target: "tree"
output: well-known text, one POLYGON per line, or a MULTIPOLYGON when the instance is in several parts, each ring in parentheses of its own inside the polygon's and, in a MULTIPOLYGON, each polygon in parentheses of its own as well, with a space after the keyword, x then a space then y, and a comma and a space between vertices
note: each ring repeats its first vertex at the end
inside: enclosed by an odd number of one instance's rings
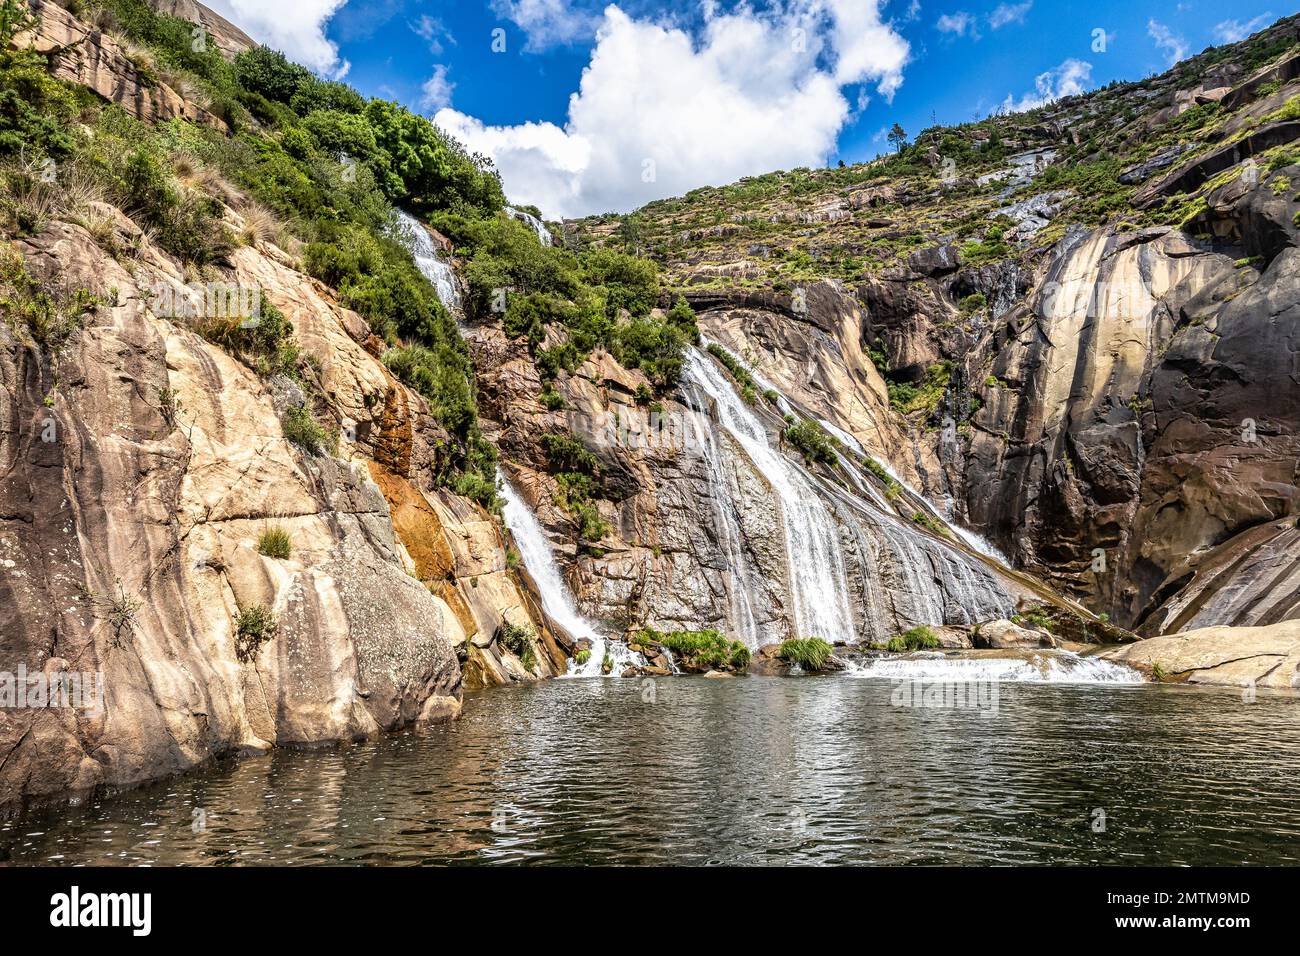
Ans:
POLYGON ((288 103, 303 86, 316 81, 310 71, 299 65, 288 61, 283 54, 265 47, 254 47, 237 55, 234 60, 235 77, 245 89, 262 95, 273 101, 288 103))
POLYGON ((896 121, 887 135, 887 139, 895 148, 899 153, 907 143, 907 135, 904 129, 896 121))

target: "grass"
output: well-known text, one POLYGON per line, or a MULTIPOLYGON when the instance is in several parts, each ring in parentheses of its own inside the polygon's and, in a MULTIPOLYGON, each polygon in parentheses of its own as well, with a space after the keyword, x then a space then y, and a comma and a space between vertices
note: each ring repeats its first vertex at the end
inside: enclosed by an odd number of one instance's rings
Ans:
POLYGON ((532 627, 527 625, 518 625, 508 621, 503 621, 500 633, 501 643, 518 658, 526 670, 533 671, 537 664, 535 648, 536 633, 532 627))
POLYGON ((785 640, 778 649, 778 656, 787 663, 796 664, 806 672, 821 672, 834 651, 828 642, 818 638, 805 638, 785 640))
POLYGON ((659 644, 671 651, 687 669, 708 667, 743 671, 750 664, 751 652, 743 643, 730 639, 715 629, 692 631, 660 632, 646 627, 639 633, 643 642, 659 644))
POLYGON ((588 649, 582 649, 577 652, 575 656, 575 661, 578 666, 583 666, 590 660, 592 651, 588 649))
POLYGON ((256 547, 259 554, 267 557, 285 560, 290 558, 292 550, 291 540, 288 531, 282 526, 277 524, 266 529, 259 536, 256 547))
POLYGON ((886 644, 885 649, 892 652, 904 652, 937 648, 939 644, 938 638, 931 629, 925 626, 918 626, 890 639, 886 644))
POLYGON ((821 463, 832 465, 836 464, 838 442, 816 423, 809 420, 801 420, 787 427, 784 434, 785 439, 801 453, 808 464, 821 463))
POLYGON ((316 420, 310 411, 302 406, 290 406, 285 412, 282 418, 282 426, 285 438, 309 453, 316 454, 324 450, 330 450, 334 447, 327 432, 316 420))

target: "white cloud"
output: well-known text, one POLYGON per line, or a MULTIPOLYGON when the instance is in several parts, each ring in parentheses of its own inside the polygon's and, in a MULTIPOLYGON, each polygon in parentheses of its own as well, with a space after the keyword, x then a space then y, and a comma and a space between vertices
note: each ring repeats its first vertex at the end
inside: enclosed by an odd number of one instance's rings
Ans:
POLYGON ((420 107, 426 111, 433 112, 450 106, 455 84, 448 79, 446 65, 437 65, 429 79, 421 86, 420 107))
POLYGON ((968 12, 960 11, 954 14, 945 14, 940 16, 936 23, 936 27, 940 32, 949 33, 960 36, 965 35, 969 29, 973 33, 973 25, 974 19, 968 12))
POLYGON ((492 0, 491 7, 496 16, 511 20, 527 35, 526 51, 537 52, 552 46, 568 44, 590 37, 600 20, 567 0, 492 0))
POLYGON ((338 47, 324 35, 325 25, 348 0, 277 0, 273 3, 262 0, 207 0, 207 6, 238 26, 260 43, 283 52, 287 57, 327 77, 341 80, 351 66, 346 60, 340 60, 338 47))
POLYGON ((1025 94, 1018 100, 1009 94, 1001 108, 1003 112, 1020 112, 1037 108, 1064 97, 1077 95, 1086 91, 1091 80, 1092 63, 1073 58, 1069 58, 1056 67, 1040 74, 1035 79, 1035 91, 1025 94))
POLYGON ((456 41, 454 37, 442 21, 429 15, 425 14, 420 16, 418 20, 410 24, 411 30, 425 40, 432 55, 439 56, 444 52, 443 40, 445 40, 456 46, 456 41))
POLYGON ((989 16, 989 26, 995 30, 1013 23, 1023 23, 1026 16, 1032 7, 1034 0, 1027 0, 1019 4, 1000 3, 989 16))
POLYGON ((1219 43, 1234 43, 1242 41, 1272 21, 1272 13, 1264 13, 1244 23, 1235 19, 1225 20, 1215 25, 1212 32, 1219 43))
POLYGON ((906 41, 880 20, 878 0, 794 0, 779 11, 761 14, 744 5, 728 13, 704 7, 705 21, 698 38, 679 28, 629 16, 616 6, 606 7, 589 63, 570 102, 567 122, 494 127, 449 108, 438 112, 434 121, 473 150, 494 157, 512 200, 539 205, 548 216, 570 216, 633 208, 650 200, 775 169, 820 164, 830 156, 851 109, 842 88, 870 83, 888 100, 899 87, 911 52, 906 41))
POLYGON ((1187 42, 1182 36, 1174 34, 1168 26, 1153 19, 1148 20, 1148 33, 1155 43, 1156 47, 1165 51, 1168 58, 1168 64, 1172 66, 1186 57, 1188 48, 1187 42))

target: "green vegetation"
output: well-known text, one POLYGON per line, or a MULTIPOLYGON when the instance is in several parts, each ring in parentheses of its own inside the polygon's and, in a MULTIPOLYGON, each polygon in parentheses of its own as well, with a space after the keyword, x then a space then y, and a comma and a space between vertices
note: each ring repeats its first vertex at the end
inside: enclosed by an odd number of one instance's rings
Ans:
POLYGON ((1052 633, 1055 625, 1051 616, 1043 607, 1036 607, 1026 611, 1013 613, 1010 619, 1012 623, 1030 628, 1052 633))
POLYGON ((941 405, 950 382, 954 366, 951 361, 944 360, 928 366, 924 381, 919 384, 895 381, 891 379, 886 380, 891 405, 903 415, 923 410, 928 415, 932 415, 941 405))
POLYGON ((292 548, 290 536, 287 530, 282 526, 277 524, 265 529, 259 536, 256 547, 257 551, 263 556, 280 559, 287 559, 291 557, 292 548))
POLYGON ((782 642, 778 650, 778 656, 788 663, 795 665, 808 672, 819 672, 824 669, 833 652, 832 646, 827 642, 818 638, 808 638, 804 639, 792 639, 782 642))
POLYGON ((677 659, 678 664, 688 670, 720 669, 741 671, 748 667, 751 659, 751 652, 743 643, 729 639, 719 631, 711 629, 696 631, 680 631, 663 633, 650 628, 644 628, 640 633, 640 640, 644 643, 656 643, 670 650, 677 659))
MULTIPOLYGON (((504 198, 498 176, 485 159, 468 153, 424 118, 388 101, 368 100, 344 85, 319 79, 272 50, 256 47, 228 61, 212 42, 195 44, 192 22, 156 12, 148 0, 87 0, 80 15, 119 34, 145 84, 167 84, 207 110, 219 126, 175 120, 150 127, 81 88, 51 78, 41 54, 9 49, 8 38, 31 22, 19 0, 0 0, 0 228, 13 235, 34 232, 53 215, 82 224, 115 256, 133 252, 115 248, 111 223, 92 211, 95 200, 117 204, 187 270, 187 281, 218 281, 236 245, 272 240, 300 259, 303 268, 338 291, 341 303, 360 312, 391 349, 386 358, 395 375, 428 398, 435 418, 451 433, 438 480, 489 505, 495 502, 494 451, 479 433, 471 364, 454 322, 419 271, 396 228, 395 203, 422 215, 455 215, 478 221, 499 220, 504 198), (246 225, 236 233, 227 226, 226 206, 236 210, 246 225)), ((288 321, 266 315, 257 330, 205 320, 197 330, 264 374, 294 375, 298 359, 288 321)), ((309 429, 297 429, 308 445, 314 438, 309 429)))
POLYGON ((582 649, 577 652, 574 659, 578 666, 583 666, 590 660, 592 651, 589 649, 582 649))
POLYGON ((29 274, 20 253, 8 243, 0 243, 0 317, 14 332, 25 331, 33 341, 54 351, 75 331, 81 327, 84 318, 100 306, 100 300, 84 288, 70 289, 44 287, 29 274))
POLYGON ((938 638, 931 629, 925 626, 918 626, 890 639, 885 645, 885 649, 891 652, 904 652, 937 648, 939 644, 938 638))
POLYGON ((548 469, 555 478, 558 486, 557 502, 573 516, 580 538, 587 542, 598 542, 609 533, 610 527, 600 514, 596 501, 604 496, 604 488, 599 461, 574 435, 562 433, 548 433, 541 436, 541 442, 548 459, 548 469))
POLYGON ((884 484, 887 498, 892 500, 900 495, 902 491, 902 486, 885 468, 880 462, 873 458, 864 458, 864 465, 874 476, 884 484))
POLYGON ((837 460, 838 441, 815 422, 805 419, 788 426, 784 433, 785 440, 798 449, 808 464, 819 463, 834 465, 837 460))
POLYGON ((282 416, 282 427, 285 438, 309 453, 316 454, 325 451, 335 452, 337 443, 317 421, 310 410, 303 406, 289 406, 282 416))
POLYGON ((534 629, 527 625, 518 625, 506 620, 501 624, 500 637, 502 645, 519 659, 525 670, 532 671, 536 668, 536 634, 534 629))
POLYGON ((710 343, 706 350, 721 362, 731 375, 738 385, 741 396, 749 404, 754 404, 757 396, 757 384, 752 375, 742 362, 724 347, 717 343, 710 343))
POLYGON ((255 658, 260 647, 274 636, 278 625, 270 610, 265 605, 257 604, 240 611, 235 622, 235 649, 238 660, 244 663, 250 662, 255 658))

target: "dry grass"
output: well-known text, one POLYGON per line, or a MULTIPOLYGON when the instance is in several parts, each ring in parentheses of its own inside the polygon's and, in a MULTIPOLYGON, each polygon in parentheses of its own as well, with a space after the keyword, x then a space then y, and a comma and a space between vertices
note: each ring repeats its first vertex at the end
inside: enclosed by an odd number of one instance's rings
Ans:
POLYGON ((58 193, 54 167, 43 160, 39 162, 21 156, 0 167, 0 203, 19 235, 38 233, 56 213, 58 193))
POLYGON ((270 212, 260 206, 250 203, 248 207, 241 212, 243 227, 240 233, 240 238, 245 244, 255 248, 262 243, 275 242, 282 230, 282 226, 270 212))

